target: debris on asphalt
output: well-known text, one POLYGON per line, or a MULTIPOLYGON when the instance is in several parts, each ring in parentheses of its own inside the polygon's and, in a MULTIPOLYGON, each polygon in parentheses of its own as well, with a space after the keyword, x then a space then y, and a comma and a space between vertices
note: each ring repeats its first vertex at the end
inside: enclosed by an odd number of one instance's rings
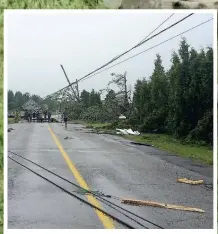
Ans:
POLYGON ((12 128, 8 128, 8 132, 12 132, 11 131, 16 129, 12 128))
POLYGON ((11 127, 11 128, 8 129, 10 130, 15 130, 15 129, 11 127))
POLYGON ((133 142, 129 142, 132 144, 137 145, 141 145, 145 146, 154 147, 154 145, 149 144, 145 143, 133 142))
POLYGON ((63 138, 66 140, 71 139, 75 139, 71 137, 66 136, 68 137, 63 138))
POLYGON ((208 190, 213 190, 213 184, 211 183, 207 183, 209 184, 204 184, 205 188, 208 190))
POLYGON ((84 131, 85 128, 84 127, 80 127, 78 128, 74 128, 75 131, 84 131))
POLYGON ((202 184, 205 182, 202 180, 190 180, 186 178, 180 178, 176 180, 178 181, 177 182, 189 184, 195 185, 202 184))
POLYGON ((123 199, 121 202, 125 204, 135 205, 139 205, 157 207, 171 209, 187 211, 196 212, 205 213, 205 211, 201 209, 192 207, 183 206, 179 205, 175 205, 162 203, 149 201, 137 200, 127 199, 123 199))
POLYGON ((117 133, 117 134, 132 135, 139 135, 141 134, 137 131, 132 131, 132 129, 116 129, 117 133))

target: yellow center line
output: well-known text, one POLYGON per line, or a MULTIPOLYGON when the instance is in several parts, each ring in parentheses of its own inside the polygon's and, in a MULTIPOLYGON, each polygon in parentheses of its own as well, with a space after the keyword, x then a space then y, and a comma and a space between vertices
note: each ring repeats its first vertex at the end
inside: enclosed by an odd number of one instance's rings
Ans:
MULTIPOLYGON (((48 129, 53 139, 60 151, 68 166, 76 179, 80 186, 87 190, 90 190, 89 186, 80 174, 76 167, 75 166, 70 159, 68 155, 65 151, 63 147, 55 134, 49 126, 48 129)), ((110 218, 98 210, 95 209, 95 211, 100 220, 105 228, 110 229, 114 229, 115 227, 111 218, 110 218)), ((87 198, 89 202, 97 207, 102 209, 102 207, 100 203, 91 195, 86 195, 87 198)))

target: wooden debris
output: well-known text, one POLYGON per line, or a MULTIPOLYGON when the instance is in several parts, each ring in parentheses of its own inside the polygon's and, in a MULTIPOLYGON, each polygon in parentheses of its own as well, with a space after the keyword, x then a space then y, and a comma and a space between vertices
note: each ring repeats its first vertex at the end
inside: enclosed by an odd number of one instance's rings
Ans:
POLYGON ((195 180, 190 180, 186 178, 180 178, 176 180, 178 181, 177 182, 189 184, 194 185, 202 184, 205 182, 202 180, 197 180, 193 181, 195 180))
POLYGON ((171 209, 187 211, 196 212, 205 213, 205 211, 201 209, 197 208, 190 207, 178 205, 175 205, 162 203, 150 201, 138 200, 126 199, 122 199, 122 201, 121 202, 125 204, 135 205, 139 205, 148 206, 164 208, 171 209))

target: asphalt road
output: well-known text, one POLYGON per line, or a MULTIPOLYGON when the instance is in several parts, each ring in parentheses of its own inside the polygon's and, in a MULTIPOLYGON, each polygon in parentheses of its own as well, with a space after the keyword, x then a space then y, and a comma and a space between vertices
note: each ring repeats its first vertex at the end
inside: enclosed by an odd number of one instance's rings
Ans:
MULTIPOLYGON (((90 190, 98 191, 118 197, 153 201, 202 208, 206 213, 199 213, 166 209, 154 207, 140 207, 121 204, 119 200, 106 198, 111 201, 165 228, 182 228, 186 229, 193 228, 213 228, 213 190, 201 185, 193 186, 176 182, 176 178, 204 179, 206 183, 212 183, 212 167, 207 167, 194 163, 189 160, 184 160, 174 155, 170 155, 150 147, 132 145, 129 141, 120 137, 88 133, 79 125, 69 125, 66 131, 61 124, 53 123, 22 123, 11 126, 16 129, 8 133, 8 149, 29 159, 70 180, 78 185, 87 186, 90 190)), ((42 229, 76 229, 127 228, 102 214, 66 193, 12 161, 8 158, 8 228, 23 229, 37 228, 42 229)), ((9 154, 13 158, 41 174, 93 204, 101 207, 108 212, 137 228, 142 228, 141 226, 105 204, 100 202, 89 195, 81 194, 79 189, 69 184, 17 157, 9 154)), ((147 228, 158 228, 153 225, 137 219, 147 228)))

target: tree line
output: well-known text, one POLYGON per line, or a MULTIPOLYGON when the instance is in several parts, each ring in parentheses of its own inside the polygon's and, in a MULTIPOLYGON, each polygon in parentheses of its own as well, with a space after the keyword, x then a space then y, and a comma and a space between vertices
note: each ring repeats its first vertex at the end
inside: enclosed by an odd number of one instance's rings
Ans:
POLYGON ((182 38, 178 51, 174 51, 171 56, 171 65, 167 71, 163 66, 161 56, 157 54, 154 64, 154 70, 150 77, 137 80, 134 87, 133 94, 131 94, 131 89, 126 85, 127 77, 127 73, 121 74, 112 74, 113 78, 109 83, 105 90, 95 91, 94 89, 90 92, 83 90, 80 95, 80 102, 74 102, 70 105, 71 119, 81 119, 91 121, 117 121, 120 114, 124 114, 128 118, 124 122, 127 127, 132 127, 142 132, 152 132, 169 134, 187 141, 200 141, 212 144, 213 140, 213 48, 209 47, 198 51, 190 46, 187 42, 185 38, 182 38), (115 92, 110 86, 111 83, 116 84, 119 91, 115 92), (103 92, 107 92, 105 98, 101 98, 103 92))
POLYGON ((173 52, 171 59, 171 68, 165 72, 160 55, 157 55, 155 62, 155 67, 153 73, 149 79, 138 80, 136 83, 134 95, 135 113, 134 117, 142 123, 142 131, 149 131, 156 130, 159 132, 163 132, 187 139, 188 140, 202 140, 212 144, 213 140, 213 49, 209 47, 198 51, 190 47, 185 39, 180 42, 180 47, 177 53, 173 52))
POLYGON ((34 94, 32 96, 29 92, 23 93, 19 91, 15 92, 11 91, 13 90, 8 90, 8 110, 11 111, 16 110, 20 110, 22 109, 22 105, 26 103, 27 101, 31 99, 35 102, 40 105, 46 104, 47 105, 49 110, 51 111, 55 111, 57 108, 57 101, 49 99, 49 98, 44 99, 39 96, 34 94))

